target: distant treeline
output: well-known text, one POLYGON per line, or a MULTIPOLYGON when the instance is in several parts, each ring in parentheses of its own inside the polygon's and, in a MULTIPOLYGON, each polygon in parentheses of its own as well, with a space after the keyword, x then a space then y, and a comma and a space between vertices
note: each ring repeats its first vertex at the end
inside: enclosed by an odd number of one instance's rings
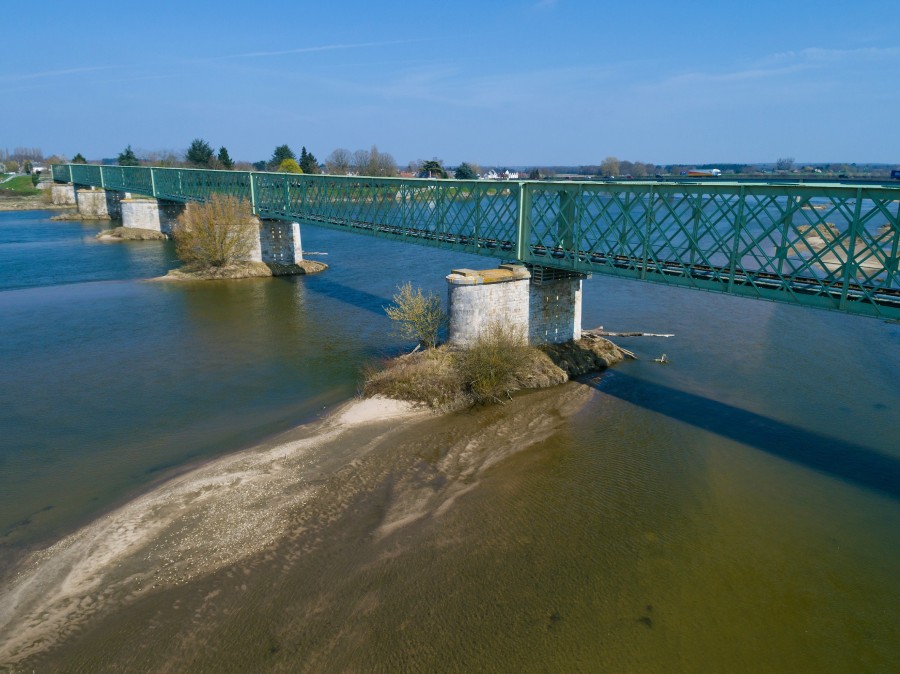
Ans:
POLYGON ((889 177, 896 165, 875 163, 813 163, 809 164, 797 163, 790 159, 780 159, 776 162, 764 163, 728 163, 672 164, 660 165, 649 163, 620 160, 611 157, 596 165, 516 166, 511 168, 531 176, 537 173, 542 178, 551 178, 557 176, 614 177, 620 178, 629 177, 636 178, 660 176, 680 176, 694 170, 707 170, 718 169, 724 175, 739 175, 748 176, 774 174, 830 175, 842 175, 864 177, 889 177))

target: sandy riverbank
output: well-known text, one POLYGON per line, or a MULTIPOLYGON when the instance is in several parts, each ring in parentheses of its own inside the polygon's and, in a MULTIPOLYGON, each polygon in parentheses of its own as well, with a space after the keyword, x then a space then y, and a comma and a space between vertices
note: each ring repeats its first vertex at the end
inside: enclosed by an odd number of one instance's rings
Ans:
POLYGON ((75 206, 67 206, 57 205, 50 203, 42 193, 37 195, 13 196, 0 195, 0 211, 21 211, 44 210, 73 210, 75 206))
MULTIPOLYGON (((25 560, 0 593, 0 664, 13 668, 52 667, 55 659, 85 658, 86 671, 102 663, 125 667, 138 654, 109 632, 122 627, 153 651, 157 634, 124 626, 140 624, 147 606, 170 603, 172 595, 197 597, 201 589, 205 611, 218 595, 230 596, 235 572, 237 577, 286 573, 302 559, 306 563, 328 553, 328 540, 345 535, 333 528, 352 510, 354 525, 366 523, 358 546, 392 545, 392 536, 418 523, 440 517, 462 496, 478 486, 480 475, 496 462, 557 432, 593 393, 588 386, 574 383, 518 397, 508 406, 440 417, 410 404, 376 398, 348 403, 324 420, 296 429, 279 440, 208 463, 169 481, 25 560), (374 499, 372 508, 359 508, 374 499), (383 486, 390 485, 386 502, 383 486)), ((189 611, 178 611, 161 618, 169 628, 189 630, 199 628, 189 611)), ((245 606, 250 612, 265 608, 245 606)))
POLYGON ((76 631, 86 621, 101 611, 121 608, 155 589, 185 583, 262 551, 283 535, 288 513, 301 507, 318 489, 305 468, 314 453, 319 455, 338 444, 371 441, 430 415, 409 403, 379 398, 351 401, 322 421, 299 428, 273 444, 261 446, 212 461, 167 482, 24 560, 0 592, 0 665, 10 665, 49 646, 76 631))

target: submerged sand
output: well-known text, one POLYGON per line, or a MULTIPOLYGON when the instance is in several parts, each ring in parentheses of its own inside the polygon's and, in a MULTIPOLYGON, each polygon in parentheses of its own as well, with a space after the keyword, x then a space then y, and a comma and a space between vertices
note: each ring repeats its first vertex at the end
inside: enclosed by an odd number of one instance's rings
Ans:
POLYGON ((0 665, 9 665, 42 650, 73 633, 96 613, 120 608, 155 589, 185 583, 259 552, 283 535, 290 512, 302 507, 316 493, 317 485, 304 470, 312 454, 337 444, 353 431, 367 426, 375 437, 387 429, 396 430, 429 415, 409 403, 377 398, 350 402, 327 419, 296 430, 295 438, 269 446, 262 446, 213 461, 173 479, 24 560, 17 572, 0 591, 0 665))
MULTIPOLYGON (((205 596, 196 610, 208 610, 234 591, 234 578, 251 577, 262 564, 273 574, 287 573, 302 560, 305 565, 331 554, 328 541, 350 535, 362 548, 361 557, 400 545, 399 533, 442 517, 461 497, 478 486, 482 474, 495 463, 554 434, 593 395, 590 387, 574 383, 520 397, 508 405, 439 417, 409 403, 378 398, 350 402, 325 419, 297 429, 278 440, 206 464, 173 479, 24 560, 0 592, 0 667, 28 670, 78 661, 86 667, 134 666, 136 655, 125 639, 137 638, 142 649, 169 648, 162 632, 135 631, 148 607, 169 602, 172 594, 205 596), (348 518, 364 532, 348 534, 343 528, 348 518), (360 507, 360 503, 378 502, 374 508, 360 507), (123 628, 121 639, 111 633, 123 628)), ((167 630, 213 629, 206 620, 179 610, 181 600, 175 600, 171 614, 153 619, 167 630)), ((151 661, 139 660, 153 671, 151 661)))

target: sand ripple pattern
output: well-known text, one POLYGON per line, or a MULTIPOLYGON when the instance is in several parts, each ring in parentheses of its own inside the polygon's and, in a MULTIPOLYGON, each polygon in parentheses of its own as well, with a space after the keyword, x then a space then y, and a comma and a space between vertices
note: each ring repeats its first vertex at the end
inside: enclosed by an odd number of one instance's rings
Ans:
POLYGON ((70 636, 94 614, 125 605, 156 588, 182 584, 260 552, 281 537, 292 518, 317 493, 316 481, 309 478, 318 452, 356 426, 373 422, 388 423, 394 428, 428 414, 394 401, 373 399, 353 402, 331 417, 304 429, 305 437, 271 447, 261 447, 219 459, 177 477, 26 559, 0 592, 0 665, 12 665, 70 636))

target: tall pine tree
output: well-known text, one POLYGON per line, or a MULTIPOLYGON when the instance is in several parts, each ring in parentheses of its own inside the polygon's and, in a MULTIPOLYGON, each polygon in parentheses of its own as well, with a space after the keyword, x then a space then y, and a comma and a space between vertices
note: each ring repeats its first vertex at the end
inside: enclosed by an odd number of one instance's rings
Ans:
POLYGON ((269 161, 268 166, 269 170, 277 170, 277 167, 286 159, 291 159, 296 160, 296 156, 286 143, 275 148, 272 159, 269 161))
POLYGON ((213 151, 211 146, 204 140, 198 138, 193 140, 185 156, 188 161, 197 166, 202 167, 208 166, 213 156, 213 151))
POLYGON ((117 161, 119 166, 139 166, 139 161, 129 144, 125 150, 118 155, 117 161))
POLYGON ((305 174, 313 174, 319 172, 319 168, 318 161, 312 153, 307 151, 304 145, 301 150, 301 154, 299 164, 305 174))
POLYGON ((231 158, 226 148, 227 147, 222 146, 219 150, 217 158, 222 167, 227 170, 231 170, 234 166, 234 162, 231 158))

